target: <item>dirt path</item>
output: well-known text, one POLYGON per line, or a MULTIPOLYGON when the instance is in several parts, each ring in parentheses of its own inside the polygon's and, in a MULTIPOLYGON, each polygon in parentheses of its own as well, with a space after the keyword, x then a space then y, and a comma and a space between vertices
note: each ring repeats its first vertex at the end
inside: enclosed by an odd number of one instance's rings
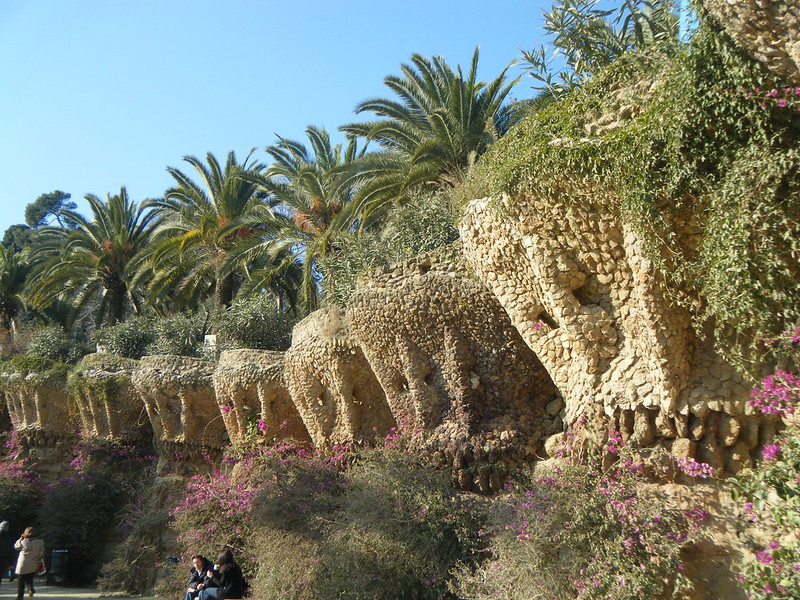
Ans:
MULTIPOLYGON (((152 600, 163 600, 159 598, 153 597, 130 596, 118 593, 104 592, 95 589, 75 588, 67 588, 56 586, 51 586, 39 585, 37 582, 36 587, 35 600, 92 600, 100 598, 109 599, 152 600)), ((16 581, 12 582, 3 581, 0 585, 0 600, 12 600, 16 599, 17 585, 16 581)), ((26 593, 25 600, 29 599, 26 593)))

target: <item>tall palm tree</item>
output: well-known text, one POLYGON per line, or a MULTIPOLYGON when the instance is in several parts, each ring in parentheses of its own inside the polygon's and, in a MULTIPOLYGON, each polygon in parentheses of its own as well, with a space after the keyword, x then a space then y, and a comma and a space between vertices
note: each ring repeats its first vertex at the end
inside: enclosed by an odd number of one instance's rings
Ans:
POLYGON ((266 166, 251 160, 254 148, 240 165, 233 151, 229 152, 225 164, 221 165, 213 153, 207 153, 205 163, 193 156, 185 156, 184 160, 191 165, 199 176, 199 183, 177 168, 169 167, 168 171, 178 184, 167 191, 164 198, 155 202, 155 206, 165 221, 159 233, 159 241, 146 266, 155 270, 149 290, 151 297, 156 304, 169 304, 175 307, 191 306, 212 295, 217 306, 229 306, 247 274, 249 266, 246 262, 227 260, 231 252, 248 240, 259 239, 265 230, 263 223, 268 206, 256 180, 266 166))
POLYGON ((352 176, 362 184, 359 199, 370 210, 392 200, 403 200, 415 186, 423 185, 432 188, 455 186, 462 180, 466 171, 489 146, 507 131, 512 111, 505 102, 516 80, 507 80, 508 67, 488 83, 477 79, 479 51, 476 47, 467 75, 463 74, 460 65, 454 71, 440 55, 430 59, 417 54, 412 55, 410 64, 401 65, 402 76, 388 75, 383 81, 400 99, 375 98, 359 103, 355 113, 372 112, 381 119, 360 123, 349 124, 340 128, 346 134, 376 141, 385 151, 366 154, 360 161, 352 176))
POLYGON ((30 268, 26 255, 22 252, 15 251, 13 247, 7 247, 0 245, 0 329, 9 330, 13 328, 16 318, 24 309, 23 291, 30 268))
POLYGON ((268 211, 261 209, 261 219, 270 232, 268 236, 241 245, 236 254, 229 257, 232 262, 244 260, 262 266, 252 271, 247 289, 263 288, 279 272, 292 272, 302 264, 302 282, 298 301, 303 312, 310 312, 318 306, 318 281, 321 276, 319 260, 331 252, 337 252, 337 236, 354 228, 359 218, 353 203, 353 190, 342 177, 359 156, 356 140, 351 139, 345 148, 342 144, 333 144, 326 129, 310 126, 305 130, 311 150, 300 142, 278 136, 278 143, 265 148, 273 161, 258 180, 263 190, 270 195, 273 209, 268 211))
POLYGON ((36 268, 31 285, 30 296, 33 306, 38 309, 45 309, 60 299, 68 298, 73 308, 73 317, 84 313, 91 308, 96 310, 95 319, 98 324, 113 324, 122 320, 128 310, 138 311, 143 303, 140 291, 132 284, 133 276, 131 266, 147 248, 158 221, 158 215, 150 209, 150 203, 146 201, 139 205, 129 199, 126 188, 122 187, 118 195, 106 195, 105 202, 93 194, 85 196, 92 212, 92 219, 88 220, 73 210, 63 211, 62 216, 65 227, 49 227, 42 230, 41 243, 35 251, 46 259, 36 268))

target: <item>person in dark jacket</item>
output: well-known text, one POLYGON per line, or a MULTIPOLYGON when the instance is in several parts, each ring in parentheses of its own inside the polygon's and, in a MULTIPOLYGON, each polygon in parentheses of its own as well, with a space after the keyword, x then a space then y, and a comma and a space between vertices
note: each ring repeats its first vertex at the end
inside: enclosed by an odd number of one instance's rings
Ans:
MULTIPOLYGON (((12 570, 11 564, 14 553, 14 540, 10 530, 10 526, 9 522, 4 520, 0 524, 0 584, 5 575, 12 570)), ((13 577, 10 577, 9 581, 13 581, 13 577)))
POLYGON ((196 555, 192 557, 192 566, 187 584, 187 588, 185 600, 194 600, 204 588, 214 584, 208 581, 207 572, 213 568, 211 561, 201 555, 196 555))
POLYGON ((232 551, 226 547, 219 555, 217 559, 217 570, 210 570, 206 572, 209 580, 209 585, 213 582, 217 587, 207 587, 200 591, 198 598, 201 600, 226 600, 234 598, 242 598, 246 588, 246 584, 240 567, 233 559, 232 551))

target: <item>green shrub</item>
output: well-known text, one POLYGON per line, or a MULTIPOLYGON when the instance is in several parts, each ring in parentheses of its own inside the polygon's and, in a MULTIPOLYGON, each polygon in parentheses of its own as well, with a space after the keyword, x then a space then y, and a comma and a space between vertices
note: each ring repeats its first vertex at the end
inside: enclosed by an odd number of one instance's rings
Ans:
POLYGON ((42 537, 49 548, 68 550, 68 565, 65 581, 70 584, 84 585, 94 581, 102 561, 100 551, 104 542, 112 532, 115 522, 114 516, 125 500, 125 493, 115 480, 106 477, 84 475, 60 480, 50 488, 40 514, 40 527, 42 537))
POLYGON ((175 315, 154 319, 153 326, 155 339, 148 347, 146 352, 151 355, 162 354, 168 354, 184 356, 200 356, 207 323, 207 313, 180 313, 175 315))
POLYGON ((97 345, 104 348, 107 352, 129 358, 140 359, 145 353, 148 346, 155 341, 155 331, 152 319, 144 316, 135 316, 115 325, 100 328, 95 331, 93 336, 97 345))
POLYGON ((37 356, 64 363, 75 363, 87 352, 84 344, 68 335, 60 325, 50 325, 35 329, 31 332, 26 351, 28 356, 37 356))
POLYGON ((125 536, 123 541, 114 545, 114 558, 103 566, 97 582, 99 588, 107 590, 124 590, 129 593, 140 594, 151 590, 156 582, 157 570, 153 567, 163 560, 167 550, 164 545, 164 532, 169 526, 169 512, 166 508, 155 506, 145 498, 141 508, 138 504, 129 506, 125 511, 119 533, 125 536))
POLYGON ((324 275, 321 280, 321 287, 324 303, 330 305, 346 306, 355 289, 358 276, 363 272, 382 266, 389 265, 392 261, 392 251, 387 242, 376 233, 366 232, 360 235, 341 235, 337 240, 337 245, 339 252, 329 254, 320 260, 320 268, 324 275))
POLYGON ((71 464, 78 471, 76 476, 60 480, 50 485, 40 512, 40 526, 41 534, 48 548, 68 550, 66 582, 75 585, 85 585, 94 581, 104 560, 105 546, 116 531, 118 524, 117 514, 124 505, 135 498, 150 464, 150 459, 135 448, 116 441, 100 440, 82 442, 74 451, 75 457, 71 464))
POLYGON ((427 469, 398 449, 365 449, 354 455, 343 448, 335 448, 331 456, 313 456, 304 449, 283 445, 259 450, 242 458, 230 475, 197 476, 188 482, 183 501, 173 512, 173 526, 177 529, 184 559, 194 553, 212 554, 225 544, 232 546, 253 587, 252 596, 263 600, 282 599, 374 598, 378 600, 407 598, 430 599, 454 598, 448 590, 451 570, 458 564, 475 564, 484 543, 476 533, 482 524, 482 500, 458 493, 451 488, 449 474, 427 469))
MULTIPOLYGON (((788 426, 770 443, 762 447, 762 459, 755 468, 745 469, 732 481, 734 497, 743 502, 743 518, 754 522, 771 521, 775 524, 770 542, 757 550, 755 558, 744 565, 742 579, 749 597, 755 600, 790 600, 800 597, 800 542, 797 535, 800 524, 800 425, 796 419, 800 403, 800 377, 795 373, 779 370, 762 380, 753 392, 750 404, 765 414, 788 417, 788 426)), ((788 345, 794 355, 800 349, 800 326, 788 331, 788 345)))
MULTIPOLYGON (((535 474, 495 500, 491 510, 491 526, 479 533, 489 541, 491 557, 477 568, 461 567, 457 586, 459 597, 470 600, 548 598, 563 600, 640 600, 644 598, 681 598, 690 585, 682 575, 681 551, 697 532, 699 523, 706 516, 699 511, 686 513, 665 507, 664 499, 640 476, 645 466, 624 456, 612 467, 603 471, 597 460, 572 460, 547 470, 539 468, 535 474)), ((616 434, 608 445, 609 451, 618 452, 622 437, 616 434)))
POLYGON ((217 334, 218 349, 243 348, 274 350, 287 350, 291 343, 291 333, 295 320, 291 315, 277 308, 274 298, 266 294, 259 294, 252 297, 235 301, 230 307, 217 311, 212 318, 213 331, 217 334))
POLYGON ((447 591, 451 571, 459 561, 473 565, 480 553, 481 541, 476 534, 481 522, 480 500, 453 491, 447 474, 427 469, 399 450, 363 450, 346 470, 338 471, 334 466, 338 460, 301 459, 294 461, 290 472, 279 471, 271 484, 263 485, 254 501, 253 526, 260 569, 254 581, 254 596, 266 599, 291 598, 372 598, 376 599, 425 598, 437 599, 455 597, 447 591), (268 546, 281 539, 282 553, 273 552, 268 546))
POLYGON ((392 211, 380 235, 388 246, 395 262, 433 251, 444 246, 448 246, 459 239, 459 232, 456 223, 458 216, 448 195, 443 193, 420 196, 392 211))
POLYGON ((328 253, 320 262, 324 274, 321 284, 326 304, 346 306, 356 286, 358 275, 370 269, 400 262, 419 255, 428 253, 452 244, 460 238, 456 225, 457 213, 448 194, 439 193, 420 196, 390 212, 380 234, 365 232, 358 235, 342 235, 337 240, 337 252, 328 253))
POLYGON ((17 460, 14 452, 9 460, 0 461, 0 514, 3 520, 9 521, 12 535, 20 534, 26 527, 36 523, 41 499, 41 491, 38 479, 30 468, 21 461, 17 460))

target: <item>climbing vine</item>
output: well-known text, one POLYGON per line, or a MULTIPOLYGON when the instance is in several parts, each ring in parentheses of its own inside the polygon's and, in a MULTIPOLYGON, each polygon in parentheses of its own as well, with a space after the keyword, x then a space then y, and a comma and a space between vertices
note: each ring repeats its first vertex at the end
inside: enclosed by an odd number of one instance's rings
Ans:
POLYGON ((743 371, 751 371, 766 358, 760 338, 774 337, 800 319, 800 302, 796 289, 800 274, 800 153, 795 142, 800 134, 800 88, 788 87, 758 63, 747 57, 699 7, 700 23, 690 43, 676 51, 674 45, 653 46, 645 52, 626 54, 582 87, 524 121, 489 151, 473 174, 494 198, 503 193, 565 202, 579 202, 588 194, 605 197, 644 240, 646 250, 678 300, 692 312, 697 326, 713 325, 719 349, 743 371))

